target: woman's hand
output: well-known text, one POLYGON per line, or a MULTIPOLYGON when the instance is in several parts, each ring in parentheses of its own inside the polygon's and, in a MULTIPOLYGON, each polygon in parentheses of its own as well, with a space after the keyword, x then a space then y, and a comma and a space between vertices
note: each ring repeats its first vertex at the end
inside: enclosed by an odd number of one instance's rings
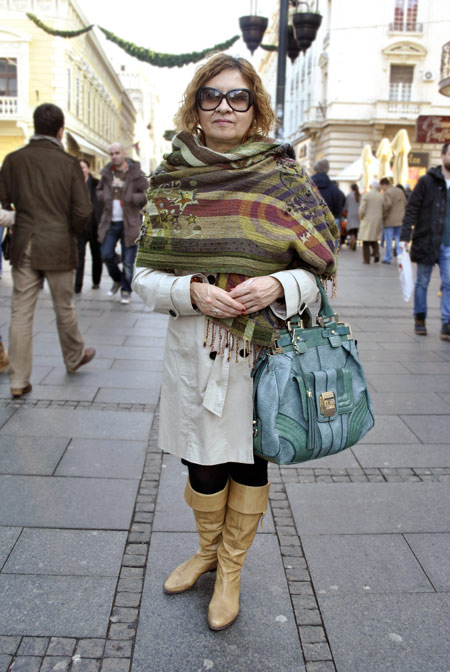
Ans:
POLYGON ((228 295, 237 300, 245 307, 246 314, 256 312, 266 307, 278 299, 284 297, 284 292, 282 284, 275 278, 270 275, 251 278, 236 286, 228 295))
POLYGON ((192 282, 190 286, 191 301, 202 313, 216 317, 223 318, 236 317, 245 313, 245 305, 238 300, 233 299, 231 294, 222 289, 208 283, 204 283, 192 282))

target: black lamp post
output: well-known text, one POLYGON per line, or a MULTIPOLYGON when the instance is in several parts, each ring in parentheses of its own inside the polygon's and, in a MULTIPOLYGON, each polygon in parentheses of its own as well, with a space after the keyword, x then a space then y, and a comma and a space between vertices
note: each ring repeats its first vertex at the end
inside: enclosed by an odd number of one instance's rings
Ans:
MULTIPOLYGON (((285 95, 286 65, 286 57, 288 52, 293 63, 300 51, 304 52, 309 48, 316 37, 322 18, 318 11, 318 0, 315 0, 316 11, 311 11, 310 3, 293 0, 280 0, 278 47, 277 78, 276 91, 276 102, 275 106, 277 119, 276 135, 280 138, 283 134, 285 95), (308 11, 300 11, 293 14, 294 29, 288 25, 289 3, 297 9, 298 5, 306 5, 308 11)), ((239 23, 243 34, 243 38, 252 53, 261 43, 268 22, 265 18, 253 15, 239 18, 239 23)))

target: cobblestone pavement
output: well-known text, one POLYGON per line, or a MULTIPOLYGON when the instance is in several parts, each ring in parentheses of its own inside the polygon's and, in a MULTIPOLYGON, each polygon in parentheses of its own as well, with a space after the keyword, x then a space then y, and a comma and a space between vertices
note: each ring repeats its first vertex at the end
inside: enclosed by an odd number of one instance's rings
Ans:
MULTIPOLYGON (((95 362, 71 377, 64 372, 58 347, 53 313, 46 289, 41 297, 35 320, 33 391, 25 400, 10 400, 6 376, 0 376, 0 672, 38 672, 56 670, 84 672, 198 672, 245 672, 252 670, 298 672, 449 672, 450 646, 448 631, 450 558, 449 481, 450 344, 439 341, 438 280, 433 279, 430 289, 429 337, 418 340, 412 332, 411 305, 401 302, 396 267, 362 266, 358 253, 342 250, 336 310, 353 325, 376 411, 376 426, 358 446, 338 456, 294 467, 270 466, 271 498, 266 523, 249 554, 244 574, 241 613, 235 625, 223 633, 211 633, 199 613, 208 600, 213 579, 202 577, 195 592, 173 598, 161 595, 160 580, 195 541, 193 518, 182 502, 183 466, 157 449, 159 387, 166 317, 151 314, 136 297, 125 307, 106 297, 107 278, 99 293, 88 289, 75 301, 87 344, 97 347, 95 362), (263 599, 270 586, 272 600, 263 599)), ((6 341, 11 282, 7 270, 0 284, 0 332, 6 341)))

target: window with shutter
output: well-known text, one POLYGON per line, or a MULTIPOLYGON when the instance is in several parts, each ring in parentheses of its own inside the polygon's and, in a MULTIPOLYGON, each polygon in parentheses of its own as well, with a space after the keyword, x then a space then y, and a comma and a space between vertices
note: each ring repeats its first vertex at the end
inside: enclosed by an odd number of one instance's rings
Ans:
POLYGON ((390 82, 389 101, 411 101, 412 87, 414 72, 414 66, 409 66, 391 65, 390 74, 390 82))

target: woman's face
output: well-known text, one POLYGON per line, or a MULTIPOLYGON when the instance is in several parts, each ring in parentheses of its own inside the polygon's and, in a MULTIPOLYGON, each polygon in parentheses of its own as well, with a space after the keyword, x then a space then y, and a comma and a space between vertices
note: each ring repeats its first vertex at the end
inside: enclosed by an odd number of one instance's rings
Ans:
POLYGON ((80 166, 84 176, 85 180, 87 180, 89 176, 89 168, 85 162, 84 161, 80 161, 80 166))
MULTIPOLYGON (((239 144, 253 122, 254 116, 254 106, 245 112, 234 111, 224 97, 219 106, 214 110, 210 111, 198 110, 200 125, 204 132, 207 146, 217 152, 225 153, 239 144)), ((204 87, 212 87, 224 94, 233 89, 250 88, 249 82, 243 76, 239 70, 227 68, 204 83, 204 87)))

